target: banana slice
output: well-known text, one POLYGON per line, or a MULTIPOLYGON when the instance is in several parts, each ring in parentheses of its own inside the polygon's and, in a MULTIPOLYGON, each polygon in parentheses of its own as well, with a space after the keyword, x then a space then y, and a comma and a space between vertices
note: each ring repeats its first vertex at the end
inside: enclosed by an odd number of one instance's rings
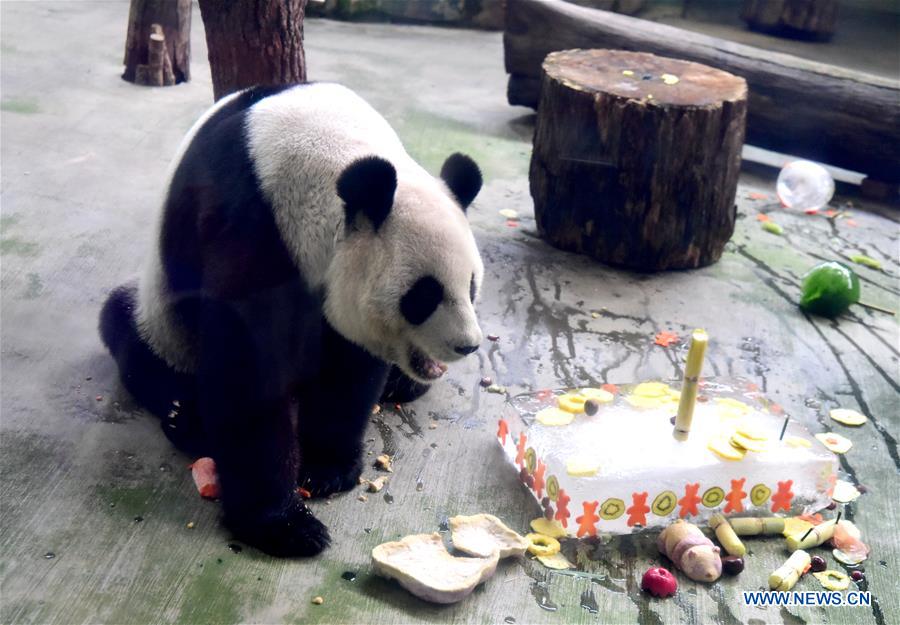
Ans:
POLYGON ((767 442, 763 440, 755 440, 744 435, 736 431, 730 438, 730 442, 735 446, 743 449, 747 451, 758 452, 765 451, 768 447, 767 442))
POLYGON ((535 418, 538 423, 547 426, 564 426, 572 423, 575 417, 573 413, 562 410, 556 407, 549 407, 541 410, 536 414, 535 418))
POLYGON ((707 447, 718 456, 726 460, 733 460, 735 461, 743 459, 746 452, 742 449, 738 449, 731 443, 729 439, 722 436, 718 436, 709 440, 707 447))

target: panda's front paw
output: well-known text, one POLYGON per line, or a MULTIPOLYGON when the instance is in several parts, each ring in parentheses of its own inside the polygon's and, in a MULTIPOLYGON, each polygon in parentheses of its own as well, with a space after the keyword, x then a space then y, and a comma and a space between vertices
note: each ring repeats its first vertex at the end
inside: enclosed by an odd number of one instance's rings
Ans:
POLYGON ((340 464, 330 464, 312 461, 301 464, 298 482, 299 486, 309 492, 312 497, 324 497, 330 494, 349 490, 358 485, 360 476, 362 472, 362 461, 357 457, 351 462, 340 464))
POLYGON ((232 531, 236 538, 271 555, 281 557, 307 557, 317 555, 330 545, 330 537, 326 526, 317 519, 298 496, 292 499, 287 508, 250 518, 226 519, 226 524, 232 531))

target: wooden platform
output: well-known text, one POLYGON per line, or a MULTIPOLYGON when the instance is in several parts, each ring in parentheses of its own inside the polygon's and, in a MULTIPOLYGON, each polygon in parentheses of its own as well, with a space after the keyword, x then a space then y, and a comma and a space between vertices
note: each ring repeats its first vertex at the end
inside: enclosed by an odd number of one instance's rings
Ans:
MULTIPOLYGON (((898 306, 897 222, 853 208, 851 222, 770 212, 788 236, 763 233, 755 214, 772 209, 771 182, 744 177, 738 190, 738 231, 719 264, 703 270, 645 277, 606 269, 584 258, 554 250, 535 237, 527 181, 531 126, 504 99, 500 35, 455 30, 343 24, 312 20, 306 26, 311 77, 345 82, 387 113, 414 155, 433 172, 453 149, 468 151, 481 163, 488 184, 470 212, 488 269, 480 315, 485 332, 501 338, 459 365, 427 399, 398 410, 389 407, 371 424, 369 450, 396 454, 395 473, 386 491, 360 503, 355 492, 315 506, 317 514, 331 526, 336 545, 316 560, 275 560, 246 547, 238 553, 217 523, 218 505, 198 499, 186 467, 189 459, 171 451, 155 420, 135 409, 121 391, 95 332, 97 309, 110 288, 135 274, 156 205, 158 186, 181 135, 212 99, 205 53, 195 16, 193 83, 164 89, 139 89, 118 78, 128 3, 0 3, 4 28, 2 90, 2 393, 0 415, 0 623, 512 623, 747 623, 879 624, 900 622, 895 592, 900 556, 895 526, 898 515, 897 320, 863 311, 834 323, 804 318, 792 304, 801 273, 818 260, 862 251, 883 261, 885 272, 859 267, 865 296, 882 305, 898 306), (873 549, 866 567, 874 605, 867 608, 755 608, 741 604, 740 591, 758 589, 785 555, 779 542, 753 541, 744 575, 709 587, 683 582, 678 598, 651 601, 637 589, 642 571, 659 561, 649 538, 614 541, 598 550, 597 572, 581 577, 551 573, 529 562, 503 564, 496 577, 459 606, 428 606, 371 573, 367 553, 377 543, 400 534, 437 530, 449 514, 492 511, 520 530, 539 512, 502 460, 493 437, 504 397, 483 392, 477 382, 485 374, 514 392, 553 385, 677 377, 677 351, 652 345, 661 329, 682 334, 699 325, 711 332, 710 370, 749 377, 798 418, 815 425, 835 405, 863 409, 875 419, 860 430, 839 429, 856 443, 842 466, 870 489, 850 511, 873 549), (497 211, 514 208, 524 216, 514 228, 497 211), (767 192, 769 200, 749 200, 750 192, 767 192), (346 570, 358 574, 352 583, 341 578, 346 570), (440 66, 439 81, 427 68, 440 66)), ((814 580, 804 579, 801 590, 817 590, 814 580)))

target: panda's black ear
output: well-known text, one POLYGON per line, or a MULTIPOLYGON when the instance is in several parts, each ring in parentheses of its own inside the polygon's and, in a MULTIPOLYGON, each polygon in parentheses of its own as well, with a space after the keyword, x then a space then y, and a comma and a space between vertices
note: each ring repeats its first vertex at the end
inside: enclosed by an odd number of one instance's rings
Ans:
POLYGON ((465 211, 475 198, 482 187, 482 177, 479 167, 470 157, 460 153, 455 153, 446 159, 441 169, 440 175, 447 185, 463 209, 465 211))
POLYGON ((345 203, 346 222, 351 225, 359 214, 366 215, 376 232, 389 215, 393 204, 397 183, 396 170, 390 162, 377 156, 368 156, 360 159, 350 164, 340 175, 337 181, 337 194, 345 203))

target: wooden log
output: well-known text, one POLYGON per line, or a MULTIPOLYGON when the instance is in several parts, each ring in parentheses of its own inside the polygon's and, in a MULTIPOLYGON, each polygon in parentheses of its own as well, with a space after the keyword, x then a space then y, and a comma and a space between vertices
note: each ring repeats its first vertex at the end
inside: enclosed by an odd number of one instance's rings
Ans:
POLYGON ((549 243, 564 249, 586 253, 606 263, 643 271, 700 267, 717 261, 734 229, 736 211, 734 202, 741 159, 746 113, 747 85, 742 78, 698 64, 648 54, 609 50, 572 50, 552 53, 545 59, 530 171, 530 184, 539 232, 549 243))
POLYGON ((146 67, 140 71, 141 78, 137 79, 138 67, 152 65, 149 59, 151 42, 150 34, 160 34, 164 38, 168 60, 163 63, 163 79, 161 84, 167 85, 190 81, 190 42, 191 0, 131 0, 124 61, 125 69, 122 78, 138 84, 156 84, 153 70, 146 67), (170 68, 171 81, 166 78, 165 64, 170 68))
POLYGON ((740 16, 752 29, 778 35, 824 40, 829 38, 834 34, 838 8, 838 0, 744 0, 740 16))
POLYGON ((587 9, 557 0, 508 0, 507 23, 504 40, 506 70, 511 74, 508 92, 511 104, 537 105, 541 62, 548 53, 556 50, 597 47, 641 51, 689 60, 715 67, 745 78, 749 86, 747 142, 765 148, 829 163, 885 181, 900 181, 900 82, 736 43, 612 13, 587 9))

